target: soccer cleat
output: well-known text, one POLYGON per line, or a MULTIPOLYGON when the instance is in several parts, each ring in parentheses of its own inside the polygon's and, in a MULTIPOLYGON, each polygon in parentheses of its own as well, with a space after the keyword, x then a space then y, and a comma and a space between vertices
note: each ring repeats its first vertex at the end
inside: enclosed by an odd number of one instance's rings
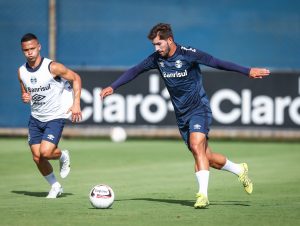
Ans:
POLYGON ((63 189, 61 185, 59 184, 57 185, 55 185, 51 187, 51 189, 46 197, 46 198, 51 199, 57 198, 58 197, 62 195, 63 191, 63 189))
POLYGON ((243 168, 244 172, 240 174, 238 180, 242 183, 245 190, 248 194, 251 194, 253 190, 253 184, 249 177, 248 176, 248 167, 246 163, 243 163, 239 165, 243 168))
POLYGON ((195 205, 194 203, 194 207, 195 209, 199 208, 202 209, 207 207, 209 206, 209 202, 207 197, 201 193, 197 193, 196 196, 197 199, 195 205))
POLYGON ((69 152, 68 150, 64 150, 62 151, 63 159, 61 156, 60 161, 60 174, 61 178, 66 178, 68 175, 70 171, 70 159, 69 152))

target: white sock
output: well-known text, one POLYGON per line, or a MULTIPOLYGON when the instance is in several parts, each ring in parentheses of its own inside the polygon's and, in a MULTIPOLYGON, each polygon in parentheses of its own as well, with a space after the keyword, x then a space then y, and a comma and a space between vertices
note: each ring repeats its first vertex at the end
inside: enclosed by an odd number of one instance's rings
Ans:
POLYGON ((48 183, 52 186, 57 183, 58 183, 55 176, 53 172, 48 175, 43 177, 48 181, 48 183))
POLYGON ((226 158, 226 162, 225 164, 221 169, 221 170, 225 170, 233 173, 237 175, 240 175, 243 171, 242 167, 238 164, 234 163, 227 159, 226 158))
POLYGON ((199 193, 201 193, 205 195, 207 198, 208 196, 208 189, 209 175, 209 171, 207 170, 201 170, 195 173, 196 174, 196 178, 199 186, 199 193))

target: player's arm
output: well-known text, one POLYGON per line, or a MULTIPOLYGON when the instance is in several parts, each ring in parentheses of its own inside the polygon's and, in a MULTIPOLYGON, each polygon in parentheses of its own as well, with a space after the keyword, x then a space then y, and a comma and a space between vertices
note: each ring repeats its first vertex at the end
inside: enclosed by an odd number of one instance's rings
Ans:
POLYGON ((129 82, 139 75, 141 73, 138 66, 136 66, 131 68, 125 72, 114 82, 108 87, 104 88, 101 92, 100 95, 101 99, 102 99, 109 95, 113 94, 114 90, 123 85, 129 82))
POLYGON ((28 93, 20 77, 20 72, 18 69, 18 78, 20 83, 21 93, 21 98, 24 103, 30 103, 31 99, 30 93, 28 93))
POLYGON ((250 78, 254 78, 254 79, 258 78, 262 79, 264 77, 269 75, 270 73, 271 72, 267 69, 263 68, 251 68, 250 73, 249 71, 249 76, 250 78))
POLYGON ((154 54, 153 54, 147 58, 139 64, 129 69, 125 72, 115 81, 109 86, 103 89, 100 94, 101 99, 105 98, 105 97, 114 93, 114 89, 115 90, 119 87, 129 82, 134 79, 140 74, 145 71, 147 71, 151 69, 156 68, 154 57, 154 54))
POLYGON ((211 56, 209 63, 212 67, 223 70, 239 72, 240 73, 242 73, 248 76, 248 77, 256 79, 257 78, 262 78, 269 75, 270 73, 271 72, 267 69, 263 68, 249 68, 241 66, 231 62, 225 61, 212 57, 211 56))
POLYGON ((71 82, 73 87, 74 95, 74 99, 73 104, 69 110, 70 111, 72 112, 72 122, 77 122, 81 120, 82 119, 82 115, 80 105, 81 85, 81 79, 79 75, 62 64, 57 62, 52 62, 50 65, 50 70, 54 77, 59 76, 71 82))
POLYGON ((227 61, 222 60, 214 57, 207 53, 197 50, 196 51, 193 56, 196 57, 196 61, 207 66, 222 70, 239 72, 251 78, 262 78, 269 75, 270 73, 271 72, 267 69, 263 68, 252 68, 246 67, 227 61))

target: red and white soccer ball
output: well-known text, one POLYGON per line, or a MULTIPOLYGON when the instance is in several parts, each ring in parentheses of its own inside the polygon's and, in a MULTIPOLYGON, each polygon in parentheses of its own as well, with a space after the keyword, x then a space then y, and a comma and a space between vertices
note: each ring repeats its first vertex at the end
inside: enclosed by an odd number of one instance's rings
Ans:
POLYGON ((94 186, 91 190, 89 194, 89 198, 91 203, 93 207, 103 209, 109 208, 113 203, 114 201, 114 193, 111 187, 107 185, 103 184, 99 184, 99 185, 94 186))

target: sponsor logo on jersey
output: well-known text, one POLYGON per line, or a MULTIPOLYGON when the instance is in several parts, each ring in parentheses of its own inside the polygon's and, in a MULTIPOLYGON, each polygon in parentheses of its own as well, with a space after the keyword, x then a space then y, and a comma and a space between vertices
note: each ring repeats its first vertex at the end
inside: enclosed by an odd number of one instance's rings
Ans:
POLYGON ((182 61, 180 60, 176 60, 175 65, 176 68, 181 68, 182 66, 182 61))
POLYGON ((29 87, 27 88, 28 92, 32 93, 36 92, 45 91, 51 89, 50 83, 49 82, 48 86, 43 87, 41 86, 37 88, 33 88, 29 87))
POLYGON ((36 93, 33 97, 32 95, 32 99, 34 102, 39 101, 40 101, 46 97, 46 96, 41 95, 37 94, 36 93))
POLYGON ((182 71, 184 72, 179 72, 177 71, 173 73, 169 73, 165 72, 161 73, 163 74, 163 77, 168 78, 180 77, 184 77, 187 76, 187 70, 182 71))
POLYGON ((196 52, 196 49, 192 48, 187 48, 183 46, 181 46, 181 49, 189 51, 196 52))

